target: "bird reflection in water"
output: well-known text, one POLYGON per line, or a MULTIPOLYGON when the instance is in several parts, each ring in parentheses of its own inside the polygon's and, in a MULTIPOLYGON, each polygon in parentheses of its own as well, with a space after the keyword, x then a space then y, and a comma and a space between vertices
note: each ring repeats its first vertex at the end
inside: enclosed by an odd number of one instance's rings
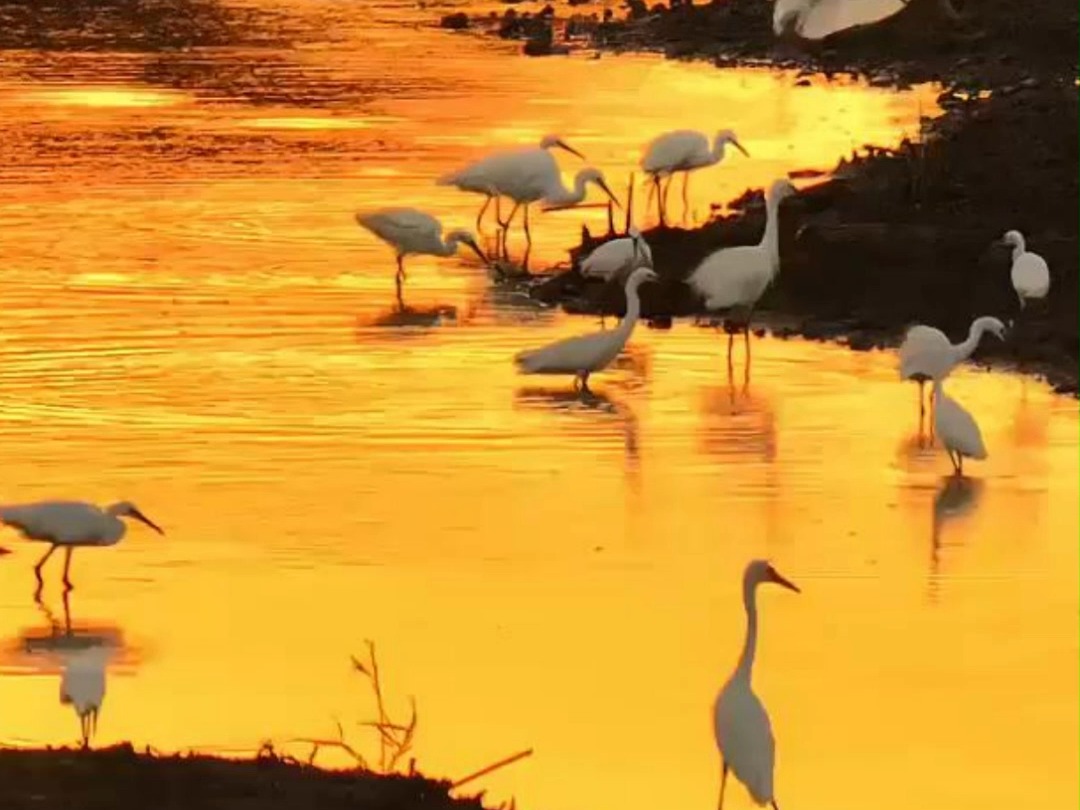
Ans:
POLYGON ((748 456, 771 463, 776 458, 777 440, 776 422, 774 409, 768 397, 750 390, 748 371, 744 376, 741 384, 737 385, 729 367, 727 386, 707 386, 703 389, 701 445, 704 451, 712 454, 748 456))
MULTIPOLYGON (((947 523, 959 521, 969 516, 976 510, 983 492, 983 481, 969 477, 949 476, 944 478, 934 497, 932 508, 932 528, 929 591, 930 600, 936 602, 939 594, 942 550, 946 545, 942 540, 942 531, 947 523)), ((963 544, 957 542, 948 545, 957 547, 963 544)))
POLYGON ((98 722, 106 690, 106 669, 111 664, 134 663, 134 651, 127 648, 119 628, 109 625, 91 625, 73 626, 70 607, 70 594, 66 591, 63 595, 63 617, 59 617, 39 596, 35 596, 35 604, 46 620, 48 629, 35 628, 23 631, 0 652, 0 664, 5 670, 43 675, 59 674, 60 678, 59 698, 61 705, 71 706, 79 720, 81 745, 88 748, 97 731, 98 722))
POLYGON ((459 320, 456 308, 450 305, 438 305, 418 308, 400 303, 392 309, 370 318, 357 317, 355 324, 356 334, 358 338, 364 335, 366 330, 373 327, 380 328, 407 328, 426 329, 435 328, 448 323, 455 323, 459 320))

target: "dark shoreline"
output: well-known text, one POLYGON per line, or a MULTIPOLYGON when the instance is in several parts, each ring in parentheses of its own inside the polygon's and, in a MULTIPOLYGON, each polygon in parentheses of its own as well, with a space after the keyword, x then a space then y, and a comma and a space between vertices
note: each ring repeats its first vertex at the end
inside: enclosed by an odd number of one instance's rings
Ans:
POLYGON ((413 775, 381 775, 363 771, 328 771, 265 752, 253 759, 236 760, 200 755, 153 756, 148 753, 139 754, 127 744, 98 750, 48 749, 0 749, 0 806, 7 810, 36 810, 40 808, 63 808, 67 810, 146 810, 193 810, 198 807, 226 810, 356 810, 485 810, 479 796, 460 798, 450 796, 451 783, 413 775))
MULTIPOLYGON (((954 342, 963 339, 974 317, 990 314, 1015 324, 1006 343, 985 339, 975 357, 1045 376, 1058 392, 1077 395, 1080 339, 1078 297, 1080 130, 1077 99, 1077 6, 1051 0, 1034 8, 987 0, 961 21, 945 17, 937 0, 914 0, 891 20, 812 43, 777 40, 771 29, 771 4, 757 0, 723 0, 709 5, 680 7, 633 18, 577 26, 592 46, 603 51, 659 50, 672 57, 709 59, 718 65, 768 64, 823 74, 852 73, 884 87, 936 80, 945 88, 938 101, 946 113, 928 124, 918 143, 905 142, 896 150, 873 149, 840 164, 829 179, 786 203, 781 213, 781 274, 760 303, 760 322, 785 321, 777 334, 843 341, 856 350, 897 345, 906 327, 919 321, 942 328, 954 342), (1009 228, 1023 231, 1030 249, 1043 255, 1051 267, 1052 285, 1048 299, 1022 313, 1009 280, 1009 251, 992 245, 1009 228)), ((764 226, 760 190, 750 190, 731 205, 740 212, 693 230, 654 228, 646 233, 662 283, 642 288, 643 314, 659 323, 701 312, 682 280, 706 254, 721 247, 757 242, 764 226)), ((570 250, 572 269, 536 284, 533 296, 576 313, 618 314, 624 305, 619 287, 583 280, 575 268, 578 256, 603 240, 589 240, 570 250)))

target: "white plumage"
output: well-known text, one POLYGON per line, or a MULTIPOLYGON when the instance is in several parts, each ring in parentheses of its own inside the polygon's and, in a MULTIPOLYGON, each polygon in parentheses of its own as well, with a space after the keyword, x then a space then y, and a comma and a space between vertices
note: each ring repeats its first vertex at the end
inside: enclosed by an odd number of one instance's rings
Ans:
POLYGON ((69 570, 74 547, 93 546, 109 546, 117 544, 125 535, 127 526, 121 518, 128 517, 141 521, 161 535, 164 531, 129 502, 122 501, 103 508, 91 503, 75 501, 45 501, 27 504, 0 506, 0 522, 17 530, 29 540, 50 543, 50 548, 34 567, 39 586, 42 585, 41 568, 59 546, 65 549, 64 584, 70 589, 69 570))
POLYGON ((1038 254, 1026 250, 1025 240, 1021 233, 1015 230, 1007 231, 1001 241, 1012 248, 1011 281, 1019 299, 1021 308, 1025 307, 1027 301, 1045 298, 1050 288, 1050 277, 1048 265, 1044 258, 1038 254))
POLYGON ((474 237, 466 230, 452 230, 443 240, 442 233, 443 227, 440 221, 432 215, 414 208, 396 207, 356 213, 354 218, 358 224, 395 249, 397 265, 396 284, 399 305, 401 302, 401 286, 406 276, 403 263, 405 257, 409 255, 431 255, 443 257, 454 256, 460 244, 466 244, 486 265, 487 259, 476 243, 474 237))
POLYGON ((955 400, 944 393, 941 378, 934 381, 934 426, 935 434, 945 448, 954 466, 955 473, 960 476, 963 472, 963 458, 985 459, 988 455, 980 430, 973 416, 955 400))
POLYGON ((791 31, 803 39, 817 40, 839 31, 859 25, 866 25, 881 21, 899 12, 906 4, 906 0, 775 0, 773 18, 774 33, 779 36, 791 31))
POLYGON ((557 341, 539 349, 522 351, 513 360, 522 374, 571 374, 575 376, 575 386, 588 391, 588 378, 590 374, 604 369, 617 357, 627 342, 640 315, 640 301, 638 289, 642 283, 659 278, 651 268, 642 267, 632 271, 625 284, 627 307, 625 315, 615 329, 573 337, 557 341))
POLYGON ((608 281, 616 277, 621 273, 633 270, 640 266, 653 267, 651 248, 635 226, 630 226, 627 236, 607 241, 591 252, 580 264, 580 271, 583 277, 596 278, 608 281))
POLYGON ((67 653, 60 686, 60 700, 62 705, 71 705, 79 718, 83 745, 88 747, 91 737, 96 733, 98 718, 106 690, 106 666, 109 654, 107 649, 99 647, 90 648, 67 653))
POLYGON ((683 192, 684 210, 689 204, 687 194, 689 175, 692 171, 719 163, 724 159, 726 145, 730 143, 745 155, 750 156, 732 130, 722 130, 715 135, 711 150, 706 134, 693 130, 674 130, 658 136, 647 145, 640 164, 645 173, 651 177, 657 197, 660 218, 662 223, 666 212, 666 198, 668 187, 661 190, 661 181, 678 173, 685 173, 683 192))
POLYGON ((720 249, 707 256, 688 276, 687 282, 695 293, 702 298, 706 309, 711 311, 726 309, 738 306, 753 308, 780 269, 778 226, 778 210, 782 200, 797 192, 787 179, 777 179, 766 192, 766 227, 761 241, 756 245, 720 249))
POLYGON ((456 171, 448 173, 437 179, 436 184, 442 186, 454 186, 463 191, 485 195, 486 199, 477 217, 476 226, 479 231, 482 218, 492 199, 498 195, 498 180, 507 175, 520 160, 529 160, 528 156, 538 150, 551 158, 551 164, 555 162, 547 150, 554 148, 560 148, 583 159, 583 155, 571 147, 556 135, 546 135, 541 140, 538 148, 528 148, 509 150, 493 154, 472 163, 456 171))
POLYGON ((722 763, 719 806, 722 810, 727 777, 729 768, 747 788, 756 805, 770 804, 776 809, 774 787, 775 743, 768 715, 763 705, 752 689, 751 681, 758 631, 756 593, 759 584, 773 582, 798 593, 798 588, 779 574, 766 560, 754 560, 746 567, 743 577, 743 602, 747 617, 747 627, 743 650, 735 670, 717 696, 714 706, 714 732, 722 763))

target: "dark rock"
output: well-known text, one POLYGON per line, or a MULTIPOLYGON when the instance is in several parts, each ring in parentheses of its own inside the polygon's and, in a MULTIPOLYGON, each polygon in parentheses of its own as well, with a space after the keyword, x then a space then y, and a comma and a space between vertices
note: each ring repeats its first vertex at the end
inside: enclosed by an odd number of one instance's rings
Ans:
POLYGON ((440 26, 447 29, 456 30, 463 30, 469 28, 470 22, 468 15, 462 11, 455 13, 443 16, 440 22, 440 26))

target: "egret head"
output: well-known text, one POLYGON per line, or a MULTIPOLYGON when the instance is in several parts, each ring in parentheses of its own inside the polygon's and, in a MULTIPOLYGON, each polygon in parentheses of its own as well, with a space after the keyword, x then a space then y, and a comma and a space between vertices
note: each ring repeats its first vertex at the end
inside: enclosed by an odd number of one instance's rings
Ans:
POLYGON ((719 149, 720 145, 729 143, 732 145, 746 156, 749 157, 749 153, 741 144, 733 130, 728 129, 720 131, 716 135, 714 143, 717 144, 715 148, 719 149))
POLYGON ((648 244, 642 236, 640 231, 635 225, 631 225, 627 231, 628 237, 633 241, 634 255, 634 266, 642 266, 651 267, 653 266, 651 250, 648 244))
POLYGON ((975 320, 973 327, 978 327, 992 334, 1000 340, 1004 341, 1008 330, 1005 324, 999 319, 993 316, 983 316, 975 320))
POLYGON ((600 170, 591 167, 582 170, 577 176, 577 182, 582 184, 593 183, 605 192, 617 209, 622 207, 615 195, 607 184, 603 174, 600 170))
POLYGON ((1000 244, 1011 247, 1024 247, 1024 239, 1021 233, 1016 230, 1008 230, 1000 240, 1000 244))
POLYGON ((110 514, 116 517, 129 517, 137 520, 145 524, 159 534, 164 535, 164 530, 146 516, 132 503, 128 501, 121 501, 108 507, 106 511, 110 514))
POLYGON ((626 285, 627 290, 639 288, 642 284, 652 281, 658 281, 660 276, 650 267, 641 266, 633 270, 627 278, 626 285))
POLYGON ((767 199, 778 203, 787 198, 797 194, 797 190, 787 178, 779 178, 772 183, 766 195, 767 199))
POLYGON ((465 230, 454 230, 447 234, 446 241, 449 244, 463 244, 469 247, 481 260, 485 265, 489 265, 489 260, 479 247, 472 234, 465 230))
POLYGON ((744 588, 751 590, 759 584, 766 583, 773 583, 798 593, 802 592, 798 587, 778 573, 768 560, 752 560, 747 566, 744 575, 744 588))
POLYGON ((570 146, 558 136, 553 134, 548 134, 543 137, 540 142, 540 148, 545 150, 553 148, 559 148, 585 160, 585 156, 570 146))

